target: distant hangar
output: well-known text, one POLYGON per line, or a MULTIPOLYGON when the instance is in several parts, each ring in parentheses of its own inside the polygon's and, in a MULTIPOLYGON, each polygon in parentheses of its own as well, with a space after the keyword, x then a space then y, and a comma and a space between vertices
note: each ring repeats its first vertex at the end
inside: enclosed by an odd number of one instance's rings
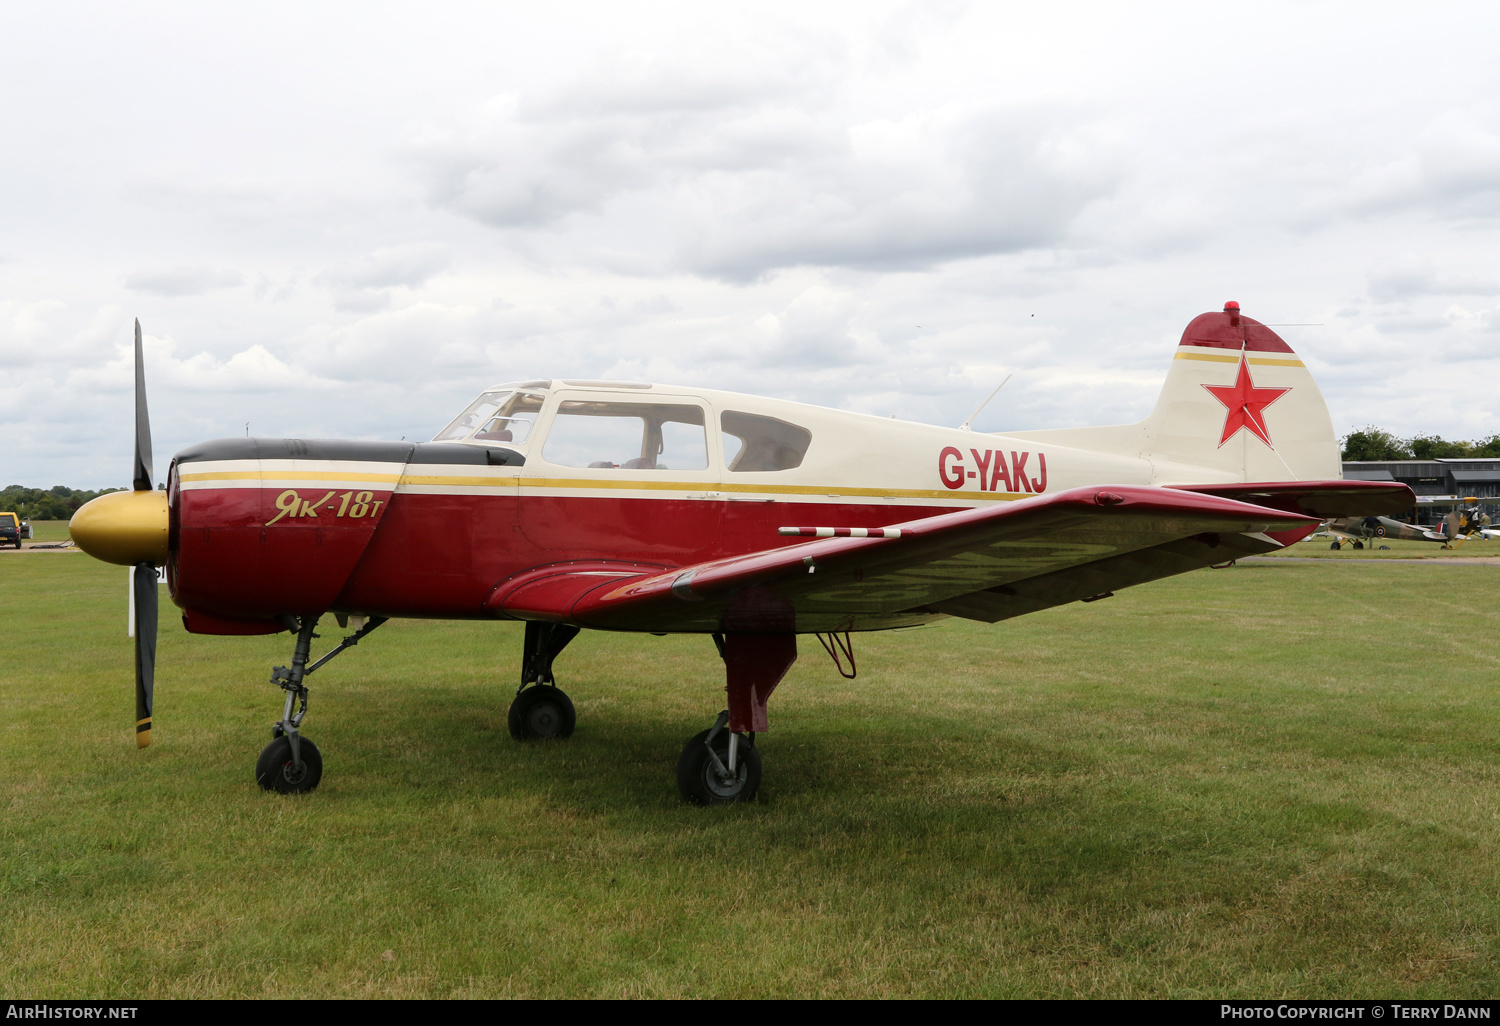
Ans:
POLYGON ((1494 519, 1500 511, 1500 458, 1451 458, 1446 459, 1378 461, 1346 461, 1342 464, 1344 479, 1375 481, 1395 481, 1410 486, 1418 498, 1417 523, 1427 524, 1439 521, 1448 510, 1468 497, 1477 497, 1483 510, 1494 519))

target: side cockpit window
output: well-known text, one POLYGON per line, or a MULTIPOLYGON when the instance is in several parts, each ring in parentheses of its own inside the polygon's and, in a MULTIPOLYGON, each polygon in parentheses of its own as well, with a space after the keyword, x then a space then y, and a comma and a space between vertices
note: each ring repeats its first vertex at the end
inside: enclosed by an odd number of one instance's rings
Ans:
POLYGON ((528 440, 543 401, 543 396, 523 392, 498 391, 484 393, 440 433, 432 441, 458 441, 499 442, 522 444, 528 440))
POLYGON ((729 472, 776 471, 796 468, 802 463, 812 439, 811 433, 805 429, 775 418, 726 410, 721 416, 724 453, 729 472))
POLYGON ((704 470, 708 467, 705 421, 702 409, 692 405, 581 401, 563 401, 552 420, 543 449, 544 459, 560 466, 597 469, 648 470, 704 470))

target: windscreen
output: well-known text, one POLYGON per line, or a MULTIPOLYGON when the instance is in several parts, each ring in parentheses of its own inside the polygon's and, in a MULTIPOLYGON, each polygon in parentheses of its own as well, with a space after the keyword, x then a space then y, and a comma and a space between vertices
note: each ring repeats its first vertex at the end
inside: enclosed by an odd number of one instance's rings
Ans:
POLYGON ((465 439, 492 418, 512 393, 504 392, 486 392, 480 396, 441 432, 434 436, 433 441, 456 441, 465 439))
POLYGON ((528 441, 543 401, 543 396, 524 392, 497 391, 484 393, 432 441, 458 441, 495 442, 519 445, 528 441))

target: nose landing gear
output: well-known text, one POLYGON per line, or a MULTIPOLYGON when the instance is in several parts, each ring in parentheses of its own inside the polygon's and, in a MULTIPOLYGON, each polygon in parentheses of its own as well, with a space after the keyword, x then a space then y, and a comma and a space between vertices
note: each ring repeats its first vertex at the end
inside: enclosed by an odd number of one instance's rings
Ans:
POLYGON ((277 666, 272 671, 271 682, 286 692, 283 716, 272 728, 272 741, 260 754, 256 767, 256 782, 264 790, 290 794, 310 792, 318 786, 322 773, 321 753, 314 743, 300 734, 300 726, 307 713, 309 690, 303 681, 311 674, 385 622, 387 617, 372 617, 359 629, 311 665, 307 665, 312 640, 318 637, 315 630, 319 617, 313 616, 297 620, 297 637, 291 667, 277 666))

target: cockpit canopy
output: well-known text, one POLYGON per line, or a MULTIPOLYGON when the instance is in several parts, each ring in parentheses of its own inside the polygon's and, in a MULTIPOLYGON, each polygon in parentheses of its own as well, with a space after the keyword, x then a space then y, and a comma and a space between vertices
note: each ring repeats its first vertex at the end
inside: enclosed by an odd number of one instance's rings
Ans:
MULTIPOLYGON (((706 470, 710 467, 709 430, 713 422, 705 417, 706 409, 694 402, 664 402, 655 397, 630 395, 627 390, 650 391, 651 385, 617 382, 562 381, 564 386, 610 390, 597 398, 564 398, 554 411, 541 459, 554 465, 599 470, 706 470)), ((517 447, 533 444, 539 415, 555 382, 548 380, 498 386, 480 395, 458 417, 432 439, 437 442, 498 443, 517 447)), ((724 468, 731 473, 784 471, 800 466, 812 441, 811 431, 773 416, 728 409, 718 415, 719 436, 724 468)))

